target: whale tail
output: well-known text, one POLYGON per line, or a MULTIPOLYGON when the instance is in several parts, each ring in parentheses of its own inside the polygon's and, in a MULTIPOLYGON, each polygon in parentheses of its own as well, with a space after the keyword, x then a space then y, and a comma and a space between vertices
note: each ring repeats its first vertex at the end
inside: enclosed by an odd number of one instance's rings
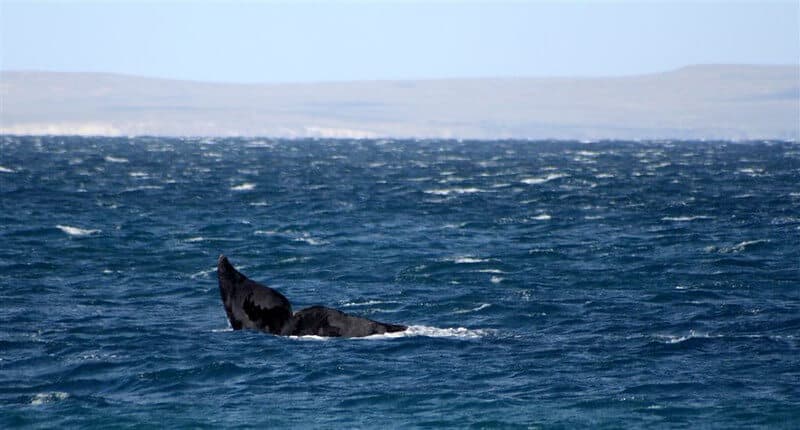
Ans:
POLYGON ((388 324, 346 314, 338 310, 319 306, 313 306, 293 314, 291 304, 286 297, 277 291, 248 278, 233 267, 225 255, 219 255, 217 268, 220 293, 226 314, 233 329, 257 329, 275 334, 299 336, 308 335, 354 337, 360 337, 404 330, 408 327, 402 325, 388 324))
POLYGON ((249 279, 233 267, 225 255, 220 255, 217 268, 220 293, 226 314, 232 327, 236 330, 247 328, 257 329, 274 333, 279 333, 285 323, 292 315, 291 304, 282 294, 266 286, 249 279))

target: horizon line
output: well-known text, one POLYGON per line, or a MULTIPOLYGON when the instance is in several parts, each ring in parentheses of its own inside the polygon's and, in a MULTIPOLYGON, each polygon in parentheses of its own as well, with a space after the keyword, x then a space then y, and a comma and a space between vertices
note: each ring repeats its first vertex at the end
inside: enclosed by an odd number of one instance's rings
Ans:
POLYGON ((497 80, 531 80, 538 79, 542 80, 559 79, 608 79, 640 77, 672 73, 687 69, 709 67, 766 67, 797 68, 800 73, 800 62, 797 63, 692 63, 673 68, 656 71, 600 75, 514 75, 443 77, 395 78, 349 79, 282 81, 239 81, 209 80, 148 75, 111 71, 82 71, 68 70, 30 69, 0 69, 0 75, 8 73, 30 73, 76 75, 98 75, 167 81, 211 84, 234 85, 304 85, 379 82, 425 82, 448 81, 497 80))

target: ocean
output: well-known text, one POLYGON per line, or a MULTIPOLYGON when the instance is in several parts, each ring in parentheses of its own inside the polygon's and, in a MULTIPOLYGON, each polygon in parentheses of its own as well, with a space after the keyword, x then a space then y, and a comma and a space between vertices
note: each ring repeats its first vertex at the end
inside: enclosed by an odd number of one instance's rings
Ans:
POLYGON ((800 424, 800 144, 788 142, 628 142, 397 140, 324 140, 32 137, 1 136, 0 151, 0 428, 799 428, 800 424), (247 276, 281 291, 297 310, 317 303, 367 318, 411 326, 406 332, 355 339, 274 336, 230 329, 221 302, 214 268, 221 252, 247 276))

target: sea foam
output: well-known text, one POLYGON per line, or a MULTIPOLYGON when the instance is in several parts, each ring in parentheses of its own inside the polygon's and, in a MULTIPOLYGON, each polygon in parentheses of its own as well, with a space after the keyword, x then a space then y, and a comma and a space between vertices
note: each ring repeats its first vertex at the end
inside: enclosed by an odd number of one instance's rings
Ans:
MULTIPOLYGON (((484 337, 493 333, 493 330, 483 329, 468 329, 463 327, 451 328, 441 328, 419 325, 411 325, 404 331, 381 334, 378 334, 362 337, 347 338, 350 340, 381 340, 414 337, 455 338, 453 339, 476 339, 484 337)), ((300 340, 319 340, 326 341, 338 338, 310 335, 308 336, 290 336, 290 338, 300 340)))
POLYGON ((97 229, 84 229, 76 227, 63 225, 57 225, 56 227, 65 233, 71 236, 85 236, 101 232, 97 229))

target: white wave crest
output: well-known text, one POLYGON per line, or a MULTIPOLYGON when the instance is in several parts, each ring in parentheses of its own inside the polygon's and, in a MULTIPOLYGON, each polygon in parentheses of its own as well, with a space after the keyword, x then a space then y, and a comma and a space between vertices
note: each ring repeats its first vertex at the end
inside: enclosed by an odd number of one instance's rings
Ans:
POLYGON ((767 243, 771 242, 767 239, 758 239, 756 240, 744 241, 729 247, 718 248, 715 246, 709 246, 705 248, 706 252, 716 252, 724 254, 731 253, 737 253, 745 251, 750 246, 762 243, 767 243))
POLYGON ((551 215, 544 213, 536 216, 530 218, 533 220, 538 220, 542 221, 551 220, 551 215))
POLYGON ((3 167, 5 166, 0 166, 0 173, 15 173, 15 170, 9 168, 3 167))
POLYGON ((657 338, 662 339, 664 343, 671 344, 675 344, 684 342, 691 339, 704 339, 721 338, 725 336, 721 335, 713 335, 706 333, 699 333, 694 330, 690 330, 688 334, 682 336, 676 335, 656 335, 657 338))
POLYGON ((479 306, 471 309, 463 309, 454 311, 453 313, 458 314, 477 312, 481 310, 485 309, 491 306, 491 304, 485 303, 484 303, 479 306))
POLYGON ((663 221, 686 222, 690 221, 699 220, 704 220, 713 219, 713 217, 709 216, 697 215, 699 216, 691 216, 669 217, 664 217, 660 219, 663 221))
POLYGON ((492 333, 492 331, 483 329, 468 329, 463 327, 451 328, 440 328, 428 326, 417 325, 409 326, 407 330, 401 332, 389 333, 378 335, 369 336, 360 339, 370 339, 393 338, 421 336, 428 337, 447 338, 474 339, 483 337, 492 333))
POLYGON ((443 196, 447 196, 453 194, 467 194, 484 192, 486 191, 478 188, 470 187, 466 187, 464 188, 455 188, 437 189, 425 190, 424 192, 428 194, 438 195, 443 196))
POLYGON ((476 271, 479 273, 483 273, 498 274, 503 274, 507 273, 507 272, 497 269, 481 269, 476 271))
POLYGON ((85 236, 98 233, 102 230, 92 229, 83 229, 76 227, 61 225, 57 225, 56 227, 65 233, 72 236, 85 236))
POLYGON ((449 261, 452 261, 457 264, 473 264, 487 262, 490 260, 466 256, 462 256, 464 257, 457 257, 449 261))
POLYGON ((368 300, 370 301, 362 302, 347 302, 342 304, 343 307, 366 306, 369 306, 388 303, 388 302, 373 300, 368 300))
POLYGON ((127 163, 130 161, 129 160, 125 158, 109 156, 105 156, 104 160, 107 162, 116 163, 127 163))
POLYGON ((535 185, 544 183, 567 176, 568 175, 555 173, 554 174, 550 174, 544 177, 539 177, 525 178, 520 181, 523 183, 529 185, 535 185))
POLYGON ((33 405, 41 405, 47 403, 63 400, 69 397, 69 394, 65 392, 61 392, 55 391, 57 392, 38 393, 32 398, 30 404, 33 405))
POLYGON ((234 191, 247 191, 252 190, 255 188, 255 184, 251 183, 244 183, 234 186, 233 185, 230 189, 234 191))
MULTIPOLYGON (((351 340, 375 340, 394 339, 412 337, 429 337, 444 338, 467 339, 477 339, 492 334, 493 330, 479 329, 468 329, 463 327, 453 328, 441 328, 418 325, 414 325, 408 327, 405 331, 381 334, 377 334, 369 336, 349 338, 351 340)), ((291 339, 302 340, 329 341, 336 338, 312 335, 307 336, 290 336, 291 339)))
POLYGON ((218 268, 214 267, 209 269, 200 271, 190 275, 190 279, 209 278, 211 274, 217 270, 217 269, 218 268))
POLYGON ((164 188, 163 186, 155 185, 144 185, 142 186, 125 188, 123 191, 126 192, 131 192, 149 190, 159 190, 164 188))
POLYGON ((303 234, 301 237, 297 237, 293 239, 293 241, 298 242, 303 242, 313 246, 318 246, 323 245, 328 243, 326 241, 317 239, 312 237, 307 234, 303 234))

